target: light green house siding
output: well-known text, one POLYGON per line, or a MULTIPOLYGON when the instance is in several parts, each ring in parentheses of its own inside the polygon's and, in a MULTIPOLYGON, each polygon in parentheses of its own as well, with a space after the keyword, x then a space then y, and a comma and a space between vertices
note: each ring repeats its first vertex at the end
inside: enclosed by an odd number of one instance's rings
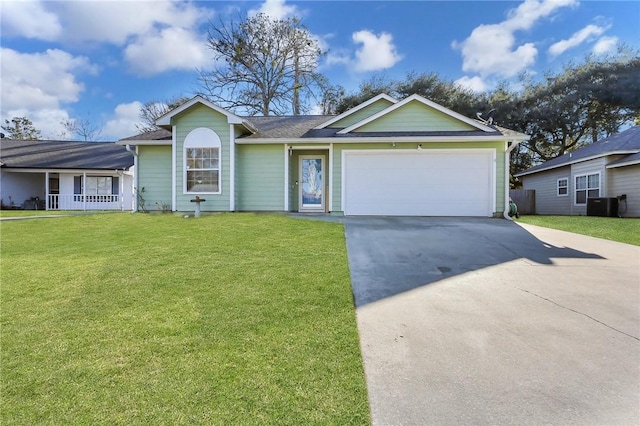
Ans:
POLYGON ((237 165, 236 172, 236 209, 240 211, 280 211, 284 210, 285 201, 284 196, 285 190, 284 186, 285 178, 285 150, 282 144, 267 145, 236 145, 236 160, 237 165))
POLYGON ((230 128, 226 116, 201 104, 197 104, 172 119, 172 125, 176 125, 176 210, 181 211, 194 211, 194 203, 189 201, 198 195, 207 201, 200 206, 203 211, 229 211, 230 201, 230 128), (185 193, 184 184, 184 141, 187 135, 193 130, 201 127, 213 130, 219 137, 221 141, 221 156, 220 163, 221 171, 220 176, 221 194, 207 194, 185 193))
MULTIPOLYGON (((158 210, 162 210, 164 206, 171 208, 171 185, 172 181, 171 172, 171 146, 139 146, 137 168, 138 191, 144 200, 144 208, 149 211, 158 210)), ((138 205, 138 210, 142 210, 141 207, 139 200, 138 205)))
MULTIPOLYGON (((487 148, 496 150, 495 179, 496 177, 496 202, 494 210, 496 213, 504 211, 505 195, 505 146, 504 142, 443 142, 439 143, 422 143, 423 150, 427 149, 468 149, 487 148)), ((343 209, 341 204, 342 190, 342 151, 347 150, 360 150, 391 149, 391 143, 373 143, 371 144, 334 144, 333 155, 332 159, 333 165, 333 189, 332 193, 333 209, 334 212, 341 212, 343 209)), ((396 150, 404 149, 411 150, 416 150, 416 143, 399 143, 392 149, 396 150)))
POLYGON ((416 101, 414 101, 356 129, 352 132, 383 132, 406 131, 468 131, 477 130, 476 128, 428 106, 416 101))
POLYGON ((334 128, 345 128, 350 126, 375 114, 387 108, 394 103, 390 101, 385 99, 381 99, 368 106, 347 116, 342 119, 337 121, 329 126, 327 127, 334 128))

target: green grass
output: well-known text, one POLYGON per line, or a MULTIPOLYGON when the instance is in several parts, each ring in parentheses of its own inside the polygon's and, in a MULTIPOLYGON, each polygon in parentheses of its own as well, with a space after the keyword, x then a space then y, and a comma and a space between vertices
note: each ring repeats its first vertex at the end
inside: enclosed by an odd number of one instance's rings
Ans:
POLYGON ((42 210, 0 210, 0 217, 27 217, 31 216, 54 215, 79 214, 83 212, 73 211, 68 211, 52 210, 48 211, 42 210))
POLYGON ((175 215, 113 214, 1 222, 1 381, 0 424, 196 424, 219 425, 242 424, 369 424, 369 410, 355 319, 342 224, 295 219, 280 215, 223 214, 187 219, 175 215))
POLYGON ((640 219, 636 218, 614 218, 583 216, 536 216, 522 216, 517 221, 524 223, 556 229, 601 238, 634 245, 640 245, 640 219))

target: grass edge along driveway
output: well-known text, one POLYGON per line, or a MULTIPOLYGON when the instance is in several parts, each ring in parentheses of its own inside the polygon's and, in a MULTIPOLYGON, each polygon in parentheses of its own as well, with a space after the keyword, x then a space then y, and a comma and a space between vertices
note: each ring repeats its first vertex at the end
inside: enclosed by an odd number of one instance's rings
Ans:
POLYGON ((522 215, 517 221, 528 224, 550 228, 605 239, 640 246, 640 218, 618 218, 586 216, 564 216, 522 215))
POLYGON ((2 296, 0 302, 2 341, 0 424, 368 424, 370 420, 342 224, 300 220, 281 215, 221 214, 186 220, 176 215, 115 214, 57 218, 53 220, 8 221, 0 224, 2 296))

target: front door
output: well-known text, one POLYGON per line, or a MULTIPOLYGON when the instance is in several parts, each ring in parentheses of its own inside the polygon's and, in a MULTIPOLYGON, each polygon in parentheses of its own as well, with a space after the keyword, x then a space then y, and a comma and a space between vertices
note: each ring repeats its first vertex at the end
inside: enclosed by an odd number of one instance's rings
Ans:
POLYGON ((324 167, 325 157, 321 155, 301 155, 299 168, 300 172, 299 212, 325 212, 324 176, 324 167))

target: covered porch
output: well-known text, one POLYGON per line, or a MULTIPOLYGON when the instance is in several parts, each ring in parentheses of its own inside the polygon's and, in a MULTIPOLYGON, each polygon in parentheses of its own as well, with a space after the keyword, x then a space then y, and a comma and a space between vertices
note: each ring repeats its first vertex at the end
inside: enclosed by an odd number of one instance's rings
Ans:
POLYGON ((121 170, 107 171, 53 171, 3 170, 2 174, 3 196, 2 202, 3 208, 31 210, 109 210, 128 211, 133 209, 133 176, 131 172, 121 170))

